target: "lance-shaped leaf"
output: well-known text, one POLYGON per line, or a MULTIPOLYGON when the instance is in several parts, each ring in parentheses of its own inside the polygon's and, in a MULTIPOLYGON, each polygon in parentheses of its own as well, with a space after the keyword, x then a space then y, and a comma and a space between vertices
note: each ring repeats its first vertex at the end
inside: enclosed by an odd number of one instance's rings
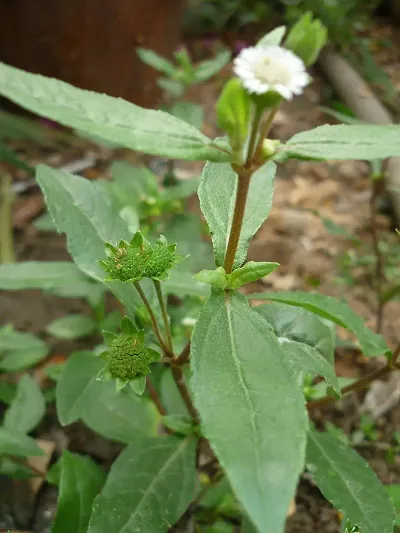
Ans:
POLYGON ((102 493, 95 500, 88 533, 134 533, 138 532, 155 533, 167 533, 185 511, 194 497, 196 488, 196 439, 192 438, 180 439, 168 436, 156 438, 137 438, 125 449, 114 463, 102 493))
POLYGON ((282 533, 288 507, 296 489, 298 477, 303 468, 307 426, 307 420, 303 398, 282 361, 283 357, 273 330, 261 316, 249 307, 244 297, 239 294, 219 291, 214 293, 203 309, 196 325, 192 341, 191 358, 193 369, 192 387, 195 397, 195 403, 200 414, 203 432, 210 442, 227 475, 238 498, 261 533, 282 533))
POLYGON ((307 467, 313 476, 316 483, 326 498, 337 508, 342 511, 349 521, 358 526, 363 533, 392 533, 394 524, 395 516, 393 505, 385 488, 367 463, 351 448, 333 435, 310 430, 308 438, 307 451, 307 467))
POLYGON ((289 157, 300 158, 352 160, 369 160, 382 159, 394 156, 400 156, 400 126, 396 125, 325 125, 314 129, 297 134, 284 145, 282 149, 289 157))
POLYGON ((190 124, 164 112, 145 109, 123 100, 106 95, 80 89, 58 80, 37 75, 0 63, 0 94, 29 110, 65 125, 133 150, 174 158, 196 160, 228 161, 231 155, 218 149, 215 143, 190 124))
MULTIPOLYGON (((225 254, 233 217, 237 185, 237 176, 229 164, 219 164, 207 163, 204 168, 198 192, 201 208, 209 226, 213 241, 215 259, 217 266, 223 266, 225 254)), ((273 184, 276 168, 274 163, 268 162, 253 174, 251 180, 247 200, 243 225, 234 264, 234 268, 240 267, 246 257, 249 244, 251 239, 268 216, 272 205, 273 191, 273 184)))
POLYGON ((28 433, 34 429, 41 420, 45 412, 45 399, 36 381, 27 374, 21 378, 18 385, 16 394, 10 406, 4 416, 3 424, 6 429, 18 431, 22 433, 28 433))

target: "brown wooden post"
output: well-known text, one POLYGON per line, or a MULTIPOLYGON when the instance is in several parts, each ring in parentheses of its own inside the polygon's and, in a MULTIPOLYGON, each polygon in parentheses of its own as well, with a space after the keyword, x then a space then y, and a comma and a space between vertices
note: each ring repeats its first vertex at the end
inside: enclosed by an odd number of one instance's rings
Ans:
POLYGON ((151 48, 168 57, 179 43, 182 10, 185 0, 0 0, 0 60, 28 71, 58 78, 80 87, 124 98, 146 107, 154 107, 159 93, 155 82, 157 74, 138 59, 135 49, 139 46, 151 48))

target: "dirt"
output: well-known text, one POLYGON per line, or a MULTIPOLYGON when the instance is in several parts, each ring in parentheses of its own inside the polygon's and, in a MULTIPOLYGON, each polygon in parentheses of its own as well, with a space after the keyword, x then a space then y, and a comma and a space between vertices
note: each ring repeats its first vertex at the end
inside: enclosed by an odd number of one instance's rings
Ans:
MULTIPOLYGON (((360 275, 361 282, 345 287, 337 281, 342 254, 355 246, 350 240, 327 232, 321 220, 311 212, 317 209, 321 216, 343 226, 363 240, 370 242, 370 208, 371 184, 368 165, 362 162, 339 162, 316 163, 292 161, 279 167, 275 185, 274 205, 267 222, 257 234, 250 248, 249 260, 278 261, 281 265, 278 271, 264 280, 249 287, 250 292, 269 290, 315 290, 328 295, 344 297, 351 307, 360 314, 372 329, 376 324, 376 296, 370 278, 360 275)), ((11 322, 17 329, 41 335, 50 321, 71 312, 89 312, 82 300, 60 298, 37 291, 0 292, 0 323, 11 322)), ((53 487, 43 486, 36 498, 32 497, 24 482, 0 479, 1 492, 8 495, 0 506, 0 528, 16 527, 41 533, 48 533, 55 509, 57 493, 53 487)), ((42 210, 42 200, 36 188, 18 201, 18 209, 25 213, 16 217, 18 260, 69 260, 64 237, 51 233, 38 232, 31 226, 32 218, 42 210)), ((48 415, 36 434, 56 443, 57 455, 68 446, 70 450, 90 455, 107 468, 122 448, 97 435, 79 423, 62 429, 51 407, 48 415)), ((288 520, 286 533, 340 533, 340 517, 307 477, 303 477, 299 485, 294 513, 288 520)), ((298 132, 330 121, 319 107, 323 102, 324 84, 315 72, 314 81, 301 97, 283 106, 277 115, 271 136, 285 140, 298 132)), ((386 459, 386 450, 391 445, 394 431, 400 427, 400 407, 398 403, 376 421, 379 437, 377 442, 367 442, 357 450, 367 459, 384 483, 400 483, 400 457, 390 464, 386 459)), ((314 412, 313 416, 318 425, 329 419, 349 433, 358 428, 363 395, 351 396, 327 410, 314 412)), ((356 350, 339 348, 335 364, 339 375, 347 377, 363 373, 378 363, 365 360, 356 350)), ((205 105, 206 119, 205 132, 210 135, 215 134, 214 102, 222 83, 221 79, 193 90, 189 97, 205 105)), ((392 348, 399 341, 400 317, 400 302, 394 300, 386 308, 383 334, 392 348)), ((90 346, 90 342, 62 342, 51 340, 52 354, 68 355, 72 351, 90 346)), ((200 163, 178 163, 178 173, 185 176, 198 173, 201 168, 200 163)), ((379 230, 388 236, 392 221, 387 215, 378 215, 379 230)), ((351 340, 345 331, 340 333, 342 340, 351 340)))

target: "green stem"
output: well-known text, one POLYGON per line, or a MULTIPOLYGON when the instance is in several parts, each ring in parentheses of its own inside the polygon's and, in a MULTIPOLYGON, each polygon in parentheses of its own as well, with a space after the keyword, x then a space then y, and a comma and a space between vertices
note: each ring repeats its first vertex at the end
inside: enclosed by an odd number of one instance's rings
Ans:
POLYGON ((141 287, 138 281, 133 283, 133 284, 144 304, 149 314, 152 324, 154 332, 164 353, 169 357, 172 357, 172 353, 170 351, 168 347, 165 343, 162 336, 155 316, 150 304, 141 287))
POLYGON ((0 177, 0 263, 14 263, 16 259, 14 245, 12 221, 12 213, 11 211, 13 202, 10 190, 11 188, 11 179, 9 174, 1 174, 0 177))
POLYGON ((254 116, 250 138, 248 148, 247 156, 245 166, 247 168, 251 165, 258 136, 258 132, 261 119, 263 112, 263 108, 260 106, 256 106, 255 109, 254 116))
POLYGON ((266 120, 261 129, 258 143, 254 153, 254 157, 257 161, 258 160, 261 153, 262 148, 264 139, 267 138, 277 111, 278 110, 278 106, 271 110, 266 120))
POLYGON ((167 344, 170 352, 173 353, 173 346, 171 329, 167 309, 166 303, 164 298, 162 292, 161 284, 159 280, 153 280, 162 314, 167 340, 167 344))

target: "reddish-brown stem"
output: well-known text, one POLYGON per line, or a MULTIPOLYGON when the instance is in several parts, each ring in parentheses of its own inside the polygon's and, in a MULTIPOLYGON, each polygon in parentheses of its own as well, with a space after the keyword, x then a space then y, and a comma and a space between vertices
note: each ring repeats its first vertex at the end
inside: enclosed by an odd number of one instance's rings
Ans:
POLYGON ((199 419, 197 411, 193 404, 189 391, 185 382, 182 367, 178 366, 172 365, 171 370, 176 384, 182 398, 188 411, 192 418, 195 423, 199 423, 199 419))
POLYGON ((153 280, 157 296, 162 314, 167 341, 168 348, 170 353, 173 354, 173 346, 171 329, 168 315, 166 303, 164 298, 162 292, 161 284, 159 280, 153 280))
POLYGON ((146 380, 146 386, 151 398, 156 406, 161 416, 165 416, 168 414, 166 410, 162 404, 160 398, 149 377, 147 375, 146 380))
POLYGON ((188 342, 179 355, 174 361, 176 365, 181 365, 185 363, 189 360, 190 354, 191 343, 189 340, 188 342))
POLYGON ((141 287, 139 282, 134 282, 134 285, 148 312, 151 320, 154 332, 164 353, 169 357, 173 357, 171 353, 164 341, 162 336, 155 316, 150 304, 141 287))
POLYGON ((248 192, 252 173, 246 169, 242 168, 238 170, 238 178, 237 176, 238 183, 235 204, 234 213, 224 263, 225 270, 228 274, 232 272, 236 253, 241 233, 245 211, 248 192))

